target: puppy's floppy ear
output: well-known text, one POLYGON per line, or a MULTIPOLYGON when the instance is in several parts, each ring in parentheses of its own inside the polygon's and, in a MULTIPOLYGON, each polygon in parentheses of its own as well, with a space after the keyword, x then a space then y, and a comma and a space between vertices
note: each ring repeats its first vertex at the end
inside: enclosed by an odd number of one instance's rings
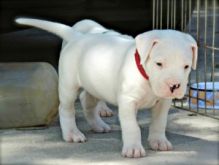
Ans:
POLYGON ((197 43, 193 37, 191 35, 187 34, 187 37, 191 46, 192 54, 193 55, 192 60, 192 69, 194 69, 195 70, 197 65, 198 55, 198 48, 197 43))
POLYGON ((150 54, 152 49, 158 42, 158 30, 154 30, 152 31, 146 32, 138 35, 135 37, 136 47, 139 53, 141 59, 140 63, 143 64, 148 58, 150 54))

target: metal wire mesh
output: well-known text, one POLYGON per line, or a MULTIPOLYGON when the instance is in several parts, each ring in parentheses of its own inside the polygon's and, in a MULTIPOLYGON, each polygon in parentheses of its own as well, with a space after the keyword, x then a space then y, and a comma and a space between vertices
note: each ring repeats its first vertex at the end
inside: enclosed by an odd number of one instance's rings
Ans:
POLYGON ((175 29, 183 31, 190 34, 196 38, 198 44, 199 50, 198 49, 199 58, 196 71, 192 71, 190 77, 188 85, 188 89, 186 94, 184 98, 180 100, 174 100, 173 105, 176 107, 219 119, 219 31, 218 27, 219 23, 219 5, 217 0, 153 0, 153 29, 175 29))

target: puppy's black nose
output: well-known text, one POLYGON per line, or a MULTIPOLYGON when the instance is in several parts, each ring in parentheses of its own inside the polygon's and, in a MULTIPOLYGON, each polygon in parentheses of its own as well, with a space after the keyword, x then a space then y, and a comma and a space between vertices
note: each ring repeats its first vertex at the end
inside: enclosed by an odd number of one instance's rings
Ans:
POLYGON ((173 84, 175 85, 171 85, 170 88, 171 93, 174 93, 174 90, 178 89, 179 87, 180 89, 180 84, 173 84))

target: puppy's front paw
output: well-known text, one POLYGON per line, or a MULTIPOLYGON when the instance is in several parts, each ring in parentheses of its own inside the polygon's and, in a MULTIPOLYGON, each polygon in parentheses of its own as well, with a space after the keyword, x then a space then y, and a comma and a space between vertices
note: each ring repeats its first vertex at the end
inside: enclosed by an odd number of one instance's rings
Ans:
POLYGON ((122 151, 122 156, 130 158, 138 158, 146 156, 146 154, 145 150, 141 144, 137 145, 137 144, 135 145, 124 145, 122 151))
POLYGON ((151 148, 152 149, 158 151, 156 150, 165 151, 169 151, 173 149, 172 144, 165 138, 153 138, 155 139, 151 139, 147 140, 149 141, 149 144, 151 148))

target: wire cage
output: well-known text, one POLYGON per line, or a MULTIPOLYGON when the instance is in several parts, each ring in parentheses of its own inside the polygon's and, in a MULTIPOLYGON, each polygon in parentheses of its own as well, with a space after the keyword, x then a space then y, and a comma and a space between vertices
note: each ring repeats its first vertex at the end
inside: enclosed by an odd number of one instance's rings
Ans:
POLYGON ((209 116, 214 118, 219 119, 219 25, 219 4, 217 0, 153 0, 153 29, 176 29, 190 34, 197 40, 198 46, 198 60, 197 67, 196 71, 191 72, 188 85, 188 89, 184 98, 179 100, 174 100, 173 105, 178 108, 209 116))

